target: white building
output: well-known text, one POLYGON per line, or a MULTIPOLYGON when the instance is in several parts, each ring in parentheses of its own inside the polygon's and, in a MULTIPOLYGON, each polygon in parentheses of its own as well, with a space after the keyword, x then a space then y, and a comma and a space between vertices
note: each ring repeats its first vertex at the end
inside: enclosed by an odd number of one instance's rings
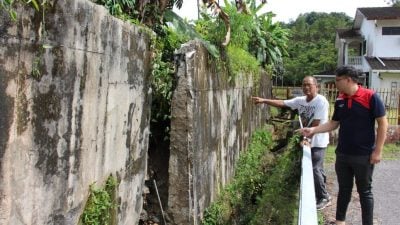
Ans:
POLYGON ((367 86, 374 89, 383 88, 394 91, 400 89, 400 7, 374 7, 372 8, 358 8, 354 20, 353 27, 348 29, 337 29, 335 45, 338 50, 338 66, 345 65, 351 65, 361 70, 366 76, 367 86))

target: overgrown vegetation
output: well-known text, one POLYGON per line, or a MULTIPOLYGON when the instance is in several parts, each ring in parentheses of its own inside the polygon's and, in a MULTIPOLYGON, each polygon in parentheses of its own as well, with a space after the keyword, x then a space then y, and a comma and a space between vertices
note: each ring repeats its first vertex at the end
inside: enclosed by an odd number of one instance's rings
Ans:
POLYGON ((277 224, 293 224, 297 217, 298 203, 297 197, 300 178, 300 161, 299 140, 298 136, 292 137, 286 150, 278 153, 272 153, 273 144, 271 134, 264 129, 253 133, 253 137, 248 150, 242 154, 238 162, 237 168, 233 180, 221 192, 217 199, 206 210, 203 222, 203 225, 220 225, 241 224, 246 225, 277 224))
POLYGON ((227 55, 229 56, 229 60, 228 65, 231 71, 233 71, 232 75, 234 76, 235 75, 241 71, 241 72, 245 72, 253 75, 253 77, 257 80, 260 69, 259 63, 256 58, 249 53, 249 52, 237 47, 231 45, 227 47, 227 55))
MULTIPOLYGON (((153 93, 152 98, 152 122, 169 121, 170 117, 170 105, 172 97, 172 93, 175 84, 174 75, 175 71, 174 56, 174 50, 179 48, 180 44, 186 42, 189 38, 183 35, 179 35, 171 28, 163 25, 159 33, 153 41, 153 47, 154 57, 152 63, 152 87, 153 93)), ((167 125, 166 129, 168 129, 167 125)))
POLYGON ((30 4, 33 7, 38 11, 40 10, 41 6, 43 6, 49 1, 47 0, 40 0, 42 1, 36 0, 0 0, 0 9, 5 9, 9 14, 12 19, 15 20, 17 19, 17 14, 14 9, 13 6, 16 2, 21 2, 26 4, 30 4))
POLYGON ((116 179, 110 175, 105 184, 104 187, 95 187, 95 183, 90 186, 90 191, 88 199, 84 210, 81 216, 79 224, 82 225, 111 225, 116 224, 116 202, 115 195, 116 191, 117 183, 116 179))
POLYGON ((225 39, 226 28, 224 22, 211 16, 205 12, 201 13, 202 17, 194 23, 196 30, 201 36, 204 39, 219 47, 219 49, 227 58, 229 68, 233 75, 242 72, 247 72, 253 75, 257 74, 259 70, 255 71, 255 67, 259 65, 271 73, 273 72, 277 73, 282 70, 282 57, 287 54, 287 42, 290 31, 280 26, 280 23, 273 23, 272 19, 274 15, 271 13, 259 13, 266 4, 257 4, 255 0, 251 0, 245 1, 247 4, 245 12, 238 12, 234 2, 230 2, 225 0, 223 9, 230 19, 231 35, 230 41, 228 49, 223 48, 220 43, 225 39), (237 52, 242 57, 238 60, 237 52))
POLYGON ((152 30, 156 30, 160 25, 164 23, 163 16, 165 12, 172 9, 174 5, 179 8, 182 6, 183 0, 158 0, 154 1, 140 0, 91 0, 98 4, 103 5, 109 10, 110 14, 122 19, 138 24, 138 23, 143 24, 151 28, 152 30))

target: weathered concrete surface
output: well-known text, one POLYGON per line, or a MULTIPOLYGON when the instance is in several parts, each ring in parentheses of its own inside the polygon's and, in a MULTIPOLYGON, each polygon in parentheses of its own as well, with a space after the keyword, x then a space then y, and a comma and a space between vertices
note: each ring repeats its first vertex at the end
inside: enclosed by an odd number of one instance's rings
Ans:
POLYGON ((23 224, 77 224, 88 196, 89 185, 95 182, 100 186, 110 174, 117 176, 119 182, 117 194, 118 206, 118 224, 137 224, 142 206, 142 191, 147 163, 147 155, 150 107, 149 80, 150 61, 149 36, 140 29, 111 17, 104 8, 85 0, 75 0, 61 1, 49 1, 44 13, 38 12, 31 7, 18 9, 18 21, 12 22, 4 11, 0 12, 0 177, 0 224, 18 225, 23 224))
MULTIPOLYGON (((168 211, 171 224, 199 224, 205 208, 214 200, 219 191, 232 177, 240 151, 246 149, 252 132, 260 125, 267 115, 265 107, 255 107, 250 98, 259 84, 254 85, 250 75, 244 74, 239 75, 230 83, 226 72, 216 65, 215 61, 198 42, 190 42, 177 53, 180 58, 177 73, 178 77, 178 84, 173 96, 171 122, 171 139, 169 169, 169 188, 168 211)), ((271 88, 262 87, 258 90, 267 91, 271 88)), ((265 93, 256 93, 261 96, 270 97, 265 93)), ((266 80, 264 75, 261 83, 265 84, 266 80)))

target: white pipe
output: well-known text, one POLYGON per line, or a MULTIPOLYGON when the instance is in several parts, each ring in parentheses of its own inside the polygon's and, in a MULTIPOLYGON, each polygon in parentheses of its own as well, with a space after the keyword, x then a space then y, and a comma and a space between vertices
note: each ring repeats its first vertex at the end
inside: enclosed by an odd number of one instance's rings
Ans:
POLYGON ((299 218, 298 225, 318 225, 318 220, 317 215, 315 194, 312 165, 311 150, 308 145, 303 145, 302 169, 301 177, 300 192, 299 214, 299 218))
POLYGON ((167 224, 165 218, 164 212, 161 201, 158 190, 157 185, 155 180, 153 180, 154 185, 158 199, 162 215, 164 224, 165 225, 167 224))
POLYGON ((385 63, 378 57, 376 57, 377 60, 385 67, 386 67, 385 63))

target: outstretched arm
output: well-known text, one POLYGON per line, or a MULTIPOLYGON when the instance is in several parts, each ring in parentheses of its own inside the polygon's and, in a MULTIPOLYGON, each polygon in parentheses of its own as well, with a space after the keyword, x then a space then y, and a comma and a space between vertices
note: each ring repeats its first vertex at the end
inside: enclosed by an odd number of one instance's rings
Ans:
POLYGON ((283 107, 285 107, 284 101, 283 100, 267 99, 259 97, 251 97, 254 103, 256 104, 260 104, 260 103, 269 105, 282 108, 283 107))

